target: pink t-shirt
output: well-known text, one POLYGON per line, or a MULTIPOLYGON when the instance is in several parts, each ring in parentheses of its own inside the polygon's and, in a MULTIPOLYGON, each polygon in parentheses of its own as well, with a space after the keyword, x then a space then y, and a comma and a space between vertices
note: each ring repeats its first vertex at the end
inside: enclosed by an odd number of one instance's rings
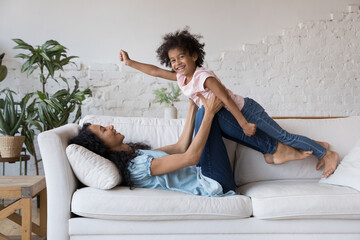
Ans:
MULTIPOLYGON (((210 98, 212 95, 212 91, 209 89, 204 87, 205 80, 210 77, 214 77, 220 82, 221 82, 213 72, 201 67, 197 67, 194 73, 192 80, 187 84, 185 84, 186 77, 184 75, 176 74, 177 82, 184 95, 193 100, 195 104, 199 107, 203 105, 200 98, 195 95, 200 92, 206 99, 210 98)), ((244 104, 244 98, 238 95, 236 95, 230 90, 226 88, 226 90, 240 110, 241 110, 244 104)))

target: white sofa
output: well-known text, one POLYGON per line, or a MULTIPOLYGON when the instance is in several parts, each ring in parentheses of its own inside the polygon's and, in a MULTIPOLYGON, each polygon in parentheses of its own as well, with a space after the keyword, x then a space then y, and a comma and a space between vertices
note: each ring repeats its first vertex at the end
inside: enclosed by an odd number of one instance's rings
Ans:
MULTIPOLYGON (((108 190, 101 190, 89 187, 78 188, 78 182, 72 171, 65 152, 69 139, 77 135, 80 126, 76 124, 69 124, 62 127, 41 133, 38 138, 46 176, 48 197, 48 240, 75 240, 152 239, 163 240, 182 239, 244 239, 248 240, 259 239, 327 239, 360 239, 360 193, 352 188, 318 183, 322 172, 314 170, 317 160, 311 157, 305 160, 291 162, 281 165, 269 165, 265 163, 261 154, 248 148, 226 140, 226 144, 233 167, 239 195, 217 198, 188 195, 182 193, 138 188, 131 190, 127 187, 121 186, 108 190)), ((285 119, 277 120, 280 125, 291 132, 302 134, 321 141, 328 141, 333 149, 340 154, 340 158, 344 157, 360 137, 360 117, 333 119, 285 119)), ((80 123, 88 122, 105 125, 113 124, 117 130, 124 134, 127 141, 139 141, 150 143, 154 148, 175 142, 182 130, 184 120, 172 120, 148 118, 131 118, 88 115, 80 123)))

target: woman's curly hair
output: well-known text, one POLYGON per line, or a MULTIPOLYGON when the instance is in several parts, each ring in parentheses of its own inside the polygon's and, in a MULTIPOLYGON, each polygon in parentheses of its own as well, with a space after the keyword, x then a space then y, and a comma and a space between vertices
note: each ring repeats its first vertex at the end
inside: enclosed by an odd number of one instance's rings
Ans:
POLYGON ((188 52, 191 56, 195 53, 198 57, 196 64, 199 67, 203 66, 205 54, 204 48, 205 44, 199 41, 202 37, 202 35, 191 34, 188 29, 190 28, 187 27, 183 30, 179 30, 174 33, 169 33, 164 36, 162 45, 156 50, 157 56, 161 63, 168 67, 171 67, 171 63, 168 55, 168 51, 177 48, 181 49, 188 52))
POLYGON ((142 143, 126 143, 131 147, 131 151, 110 151, 100 139, 92 132, 88 128, 91 124, 86 122, 80 130, 78 135, 70 140, 68 144, 76 144, 80 145, 97 154, 113 162, 117 167, 124 180, 123 184, 128 186, 133 190, 133 184, 130 178, 130 173, 128 169, 128 165, 132 159, 139 155, 138 150, 141 149, 150 149, 150 146, 142 143))

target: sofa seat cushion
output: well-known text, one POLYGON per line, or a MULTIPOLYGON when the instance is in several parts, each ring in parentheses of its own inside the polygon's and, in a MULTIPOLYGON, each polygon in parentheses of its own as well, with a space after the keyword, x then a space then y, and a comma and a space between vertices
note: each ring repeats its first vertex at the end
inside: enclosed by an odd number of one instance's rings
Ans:
POLYGON ((80 216, 101 219, 128 220, 166 220, 189 219, 223 219, 246 218, 252 215, 252 207, 250 198, 245 196, 237 195, 222 197, 209 197, 199 196, 170 191, 152 189, 136 188, 131 191, 128 187, 120 186, 109 190, 104 190, 88 187, 77 190, 73 195, 71 207, 72 212, 80 216))
POLYGON ((287 180, 265 181, 250 183, 242 186, 237 190, 242 194, 251 197, 253 208, 253 215, 258 218, 263 219, 283 219, 306 218, 348 219, 360 219, 360 192, 348 187, 344 187, 319 183, 318 179, 312 180, 287 180))

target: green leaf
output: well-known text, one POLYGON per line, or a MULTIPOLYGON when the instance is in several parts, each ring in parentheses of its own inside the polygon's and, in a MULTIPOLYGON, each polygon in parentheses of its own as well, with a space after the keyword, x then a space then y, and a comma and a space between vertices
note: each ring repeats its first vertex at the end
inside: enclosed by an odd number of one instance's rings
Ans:
POLYGON ((11 132, 9 125, 8 124, 3 117, 1 113, 0 115, 0 126, 1 132, 4 136, 5 135, 11 132))
POLYGON ((49 100, 45 99, 44 101, 53 108, 57 111, 59 112, 63 111, 63 106, 56 101, 55 99, 49 100))
POLYGON ((64 50, 65 48, 65 47, 61 45, 57 45, 49 49, 48 50, 48 51, 53 52, 61 50, 64 50))
POLYGON ((46 62, 45 65, 51 76, 54 77, 54 69, 53 65, 49 62, 46 62))
POLYGON ((22 49, 29 50, 33 52, 34 50, 34 48, 33 47, 22 40, 20 39, 12 39, 14 42, 18 44, 18 45, 13 48, 14 49, 22 49))
POLYGON ((56 98, 60 98, 59 97, 68 95, 70 93, 65 89, 60 89, 62 90, 58 90, 53 96, 52 94, 52 97, 56 98))
POLYGON ((22 54, 18 54, 14 57, 17 58, 27 59, 30 57, 28 55, 24 54, 20 53, 22 54))
POLYGON ((20 39, 12 39, 13 41, 19 45, 29 45, 27 43, 20 39))
POLYGON ((22 73, 27 71, 30 66, 30 61, 29 60, 25 62, 22 66, 21 71, 22 73))
POLYGON ((45 99, 45 95, 40 91, 37 91, 37 93, 40 99, 43 100, 45 99))
POLYGON ((51 60, 47 55, 45 52, 40 52, 40 54, 45 60, 50 62, 51 60))
POLYGON ((82 111, 81 110, 81 106, 82 105, 78 106, 78 108, 75 118, 73 122, 74 123, 79 119, 80 119, 82 111))

